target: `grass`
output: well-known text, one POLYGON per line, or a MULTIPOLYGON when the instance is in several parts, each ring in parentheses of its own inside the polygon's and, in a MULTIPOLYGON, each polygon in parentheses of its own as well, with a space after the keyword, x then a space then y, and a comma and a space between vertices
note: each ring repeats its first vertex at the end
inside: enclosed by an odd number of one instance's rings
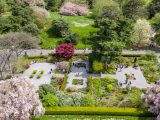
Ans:
POLYGON ((42 58, 29 59, 25 57, 22 57, 20 58, 16 61, 14 61, 14 66, 12 67, 16 67, 18 71, 16 72, 20 73, 24 71, 25 71, 24 65, 25 67, 26 64, 30 64, 32 61, 41 62, 46 62, 46 59, 42 58))
POLYGON ((79 116, 73 115, 55 115, 51 116, 43 116, 34 118, 31 120, 154 120, 154 118, 150 117, 138 117, 122 116, 103 116, 95 115, 97 116, 92 115, 88 116, 89 115, 77 115, 79 116))
POLYGON ((63 40, 63 38, 57 38, 57 37, 53 35, 52 30, 52 22, 55 18, 55 20, 60 18, 62 17, 65 21, 69 23, 71 31, 73 32, 71 33, 78 33, 78 43, 75 47, 80 49, 81 48, 86 48, 84 47, 90 48, 92 47, 88 44, 86 44, 87 42, 88 37, 90 36, 90 32, 94 32, 98 30, 98 28, 93 27, 94 22, 93 18, 92 20, 89 16, 62 16, 57 12, 50 12, 50 16, 46 22, 45 29, 44 29, 40 32, 39 37, 42 41, 41 48, 45 49, 54 48, 58 45, 59 42, 63 40), (84 23, 89 25, 84 27, 78 26, 77 25, 76 27, 75 22, 78 23, 84 23))

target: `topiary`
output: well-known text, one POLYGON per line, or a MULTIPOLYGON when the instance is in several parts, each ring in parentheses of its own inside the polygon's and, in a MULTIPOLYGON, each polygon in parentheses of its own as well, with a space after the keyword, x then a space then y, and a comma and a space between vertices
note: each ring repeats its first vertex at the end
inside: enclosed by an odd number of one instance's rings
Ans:
POLYGON ((112 84, 108 84, 107 87, 107 89, 110 93, 110 91, 114 90, 114 88, 112 84))

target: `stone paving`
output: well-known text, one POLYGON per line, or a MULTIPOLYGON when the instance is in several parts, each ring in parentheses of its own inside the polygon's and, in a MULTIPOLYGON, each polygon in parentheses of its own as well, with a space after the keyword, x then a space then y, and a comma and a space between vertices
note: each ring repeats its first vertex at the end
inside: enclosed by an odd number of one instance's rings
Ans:
MULTIPOLYGON (((34 84, 37 88, 39 85, 46 84, 50 84, 51 80, 51 78, 53 75, 59 77, 64 77, 64 75, 62 74, 55 74, 54 71, 56 69, 56 65, 55 64, 45 63, 35 63, 31 65, 29 69, 27 69, 21 77, 29 78, 31 74, 32 74, 34 70, 37 70, 37 73, 36 73, 34 78, 30 79, 30 82, 34 84), (37 79, 38 72, 42 70, 44 70, 44 73, 40 79, 37 79), (53 72, 52 74, 49 74, 49 73, 52 68, 53 72)), ((121 71, 119 70, 118 69, 115 75, 107 74, 103 74, 100 76, 97 74, 92 74, 92 76, 97 77, 110 77, 118 79, 119 82, 123 83, 122 87, 124 87, 127 85, 125 84, 126 78, 125 74, 134 74, 135 80, 131 80, 131 86, 133 86, 139 88, 145 88, 149 87, 149 85, 146 80, 140 68, 136 69, 132 68, 133 67, 129 67, 127 68, 123 68, 121 71)), ((74 61, 74 63, 84 63, 86 64, 86 68, 81 67, 79 68, 76 67, 72 65, 72 69, 71 73, 68 74, 68 78, 66 88, 74 87, 77 88, 87 88, 87 80, 88 74, 87 72, 89 68, 88 61, 74 61), (83 81, 83 85, 73 85, 72 83, 73 79, 82 79, 83 81)))
MULTIPOLYGON (((131 82, 131 86, 139 88, 145 88, 149 87, 149 85, 146 80, 141 70, 139 69, 141 68, 134 69, 136 68, 128 67, 129 68, 124 68, 123 70, 119 72, 119 70, 117 70, 116 74, 116 78, 120 81, 118 82, 125 83, 126 79, 125 73, 126 74, 132 75, 133 74, 135 78, 135 81, 134 79, 130 80, 131 82)), ((122 87, 124 87, 127 85, 125 84, 124 83, 122 87)))
POLYGON ((88 65, 88 61, 74 61, 74 63, 79 63, 77 62, 84 63, 86 64, 86 68, 82 67, 78 68, 74 66, 73 65, 72 63, 72 69, 71 73, 69 73, 67 82, 66 89, 68 88, 72 88, 72 87, 80 89, 78 88, 87 88, 87 76, 88 78, 87 69, 89 68, 88 65), (83 81, 83 85, 73 85, 72 83, 73 79, 82 79, 83 81), (79 77, 78 75, 79 73, 79 77))
POLYGON ((49 73, 52 68, 53 72, 56 68, 55 64, 45 63, 35 63, 31 65, 30 68, 25 71, 21 77, 27 78, 31 77, 30 76, 33 72, 33 70, 37 70, 37 73, 36 73, 34 78, 30 79, 29 81, 37 87, 43 84, 50 84, 51 80, 52 74, 49 74, 49 73), (38 72, 42 70, 44 70, 44 73, 40 79, 37 79, 38 72))

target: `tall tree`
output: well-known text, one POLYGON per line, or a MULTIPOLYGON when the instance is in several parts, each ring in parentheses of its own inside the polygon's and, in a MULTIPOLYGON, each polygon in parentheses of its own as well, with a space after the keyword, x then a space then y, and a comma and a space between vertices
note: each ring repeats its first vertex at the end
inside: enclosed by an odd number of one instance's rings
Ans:
POLYGON ((36 48, 38 44, 38 43, 37 39, 33 37, 29 34, 25 33, 10 33, 0 36, 0 72, 1 78, 2 80, 4 76, 3 73, 5 73, 6 70, 11 70, 11 58, 15 58, 16 57, 12 57, 16 55, 17 58, 21 55, 24 50, 27 49, 36 48))
POLYGON ((31 119, 31 115, 34 114, 35 116, 39 116, 44 114, 45 110, 43 107, 38 95, 37 90, 28 80, 24 79, 15 78, 13 79, 1 82, 0 85, 0 106, 1 120, 29 120, 31 119))
POLYGON ((147 9, 145 7, 145 1, 143 0, 127 0, 129 1, 125 3, 122 8, 124 16, 128 18, 133 19, 141 18, 143 15, 143 17, 146 16, 147 12, 147 9))
POLYGON ((6 7, 7 5, 5 0, 0 0, 0 15, 5 12, 6 7))
POLYGON ((149 11, 149 18, 155 17, 154 16, 155 14, 159 12, 160 12, 160 1, 158 0, 152 0, 151 4, 150 2, 149 11))
POLYGON ((150 44, 151 42, 152 32, 152 28, 150 24, 147 20, 143 19, 139 19, 139 21, 138 19, 135 25, 134 24, 134 29, 132 37, 132 41, 134 46, 139 47, 144 47, 150 44))

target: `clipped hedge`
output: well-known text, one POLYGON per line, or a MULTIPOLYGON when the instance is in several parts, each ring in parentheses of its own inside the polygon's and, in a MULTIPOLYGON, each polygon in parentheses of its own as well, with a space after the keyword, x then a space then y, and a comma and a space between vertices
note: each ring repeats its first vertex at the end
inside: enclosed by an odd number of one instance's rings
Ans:
POLYGON ((123 57, 140 57, 144 54, 122 54, 123 57))
POLYGON ((46 108, 45 116, 46 115, 104 115, 121 116, 131 116, 148 117, 153 117, 154 115, 143 109, 133 108, 124 108, 108 107, 57 107, 53 108, 54 107, 50 108, 46 108))
POLYGON ((25 56, 25 58, 30 59, 35 59, 39 58, 43 58, 47 55, 39 55, 35 56, 25 56))
POLYGON ((62 91, 64 91, 65 90, 68 78, 67 74, 64 78, 62 85, 60 89, 62 91))

